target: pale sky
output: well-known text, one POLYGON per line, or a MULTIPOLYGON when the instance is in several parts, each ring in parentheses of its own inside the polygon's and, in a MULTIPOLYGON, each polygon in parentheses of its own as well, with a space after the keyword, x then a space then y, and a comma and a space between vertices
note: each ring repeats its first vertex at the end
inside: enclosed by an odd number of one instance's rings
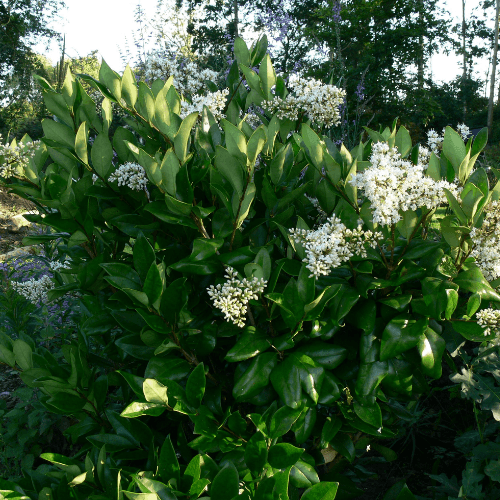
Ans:
MULTIPOLYGON (((127 38, 132 49, 133 43, 132 34, 137 29, 137 25, 134 21, 134 12, 138 3, 151 16, 156 6, 156 0, 87 0, 83 3, 79 0, 66 0, 67 8, 61 12, 62 22, 52 26, 57 30, 66 34, 66 54, 70 57, 84 56, 95 50, 99 51, 100 56, 104 58, 111 68, 119 72, 124 68, 120 55, 119 47, 125 52, 127 38)), ((435 54, 432 58, 430 69, 435 81, 450 81, 461 73, 460 60, 456 55, 435 54)), ((441 6, 448 7, 457 22, 461 17, 461 0, 441 0, 441 6)), ((55 63, 60 58, 60 51, 54 42, 49 52, 45 51, 43 47, 38 47, 38 51, 45 54, 55 63)), ((476 66, 481 78, 485 78, 489 62, 486 60, 476 66)), ((478 4, 479 0, 466 0, 466 15, 478 4)), ((493 19, 490 24, 493 28, 493 19)))

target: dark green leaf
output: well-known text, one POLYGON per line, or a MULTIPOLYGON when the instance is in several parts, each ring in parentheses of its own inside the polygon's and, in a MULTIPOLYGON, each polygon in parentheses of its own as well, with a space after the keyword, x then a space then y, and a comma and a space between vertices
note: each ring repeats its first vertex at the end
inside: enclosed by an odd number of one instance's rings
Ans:
POLYGON ((252 361, 250 365, 236 382, 233 388, 233 395, 237 401, 245 401, 260 393, 269 383, 270 374, 276 366, 277 362, 277 354, 273 353, 260 353, 252 361))
POLYGON ((293 409, 288 406, 284 406, 277 410, 272 416, 269 428, 269 434, 272 439, 280 437, 287 433, 291 428, 293 424, 297 421, 303 410, 301 409, 293 409))
POLYGON ((198 408, 201 404, 205 391, 206 382, 204 366, 203 363, 199 363, 190 375, 187 381, 186 388, 186 396, 189 404, 195 408, 198 408))
POLYGON ((162 446, 158 460, 158 473, 162 481, 166 483, 172 479, 175 479, 177 485, 180 485, 180 469, 175 450, 171 441, 170 436, 167 436, 162 446))
POLYGON ((427 327, 427 320, 424 319, 416 321, 409 315, 400 315, 390 321, 385 328, 382 335, 382 339, 380 351, 380 360, 383 361, 394 357, 414 347, 418 344, 420 337, 427 327))
POLYGON ((255 477, 259 477, 267 461, 268 451, 265 437, 263 436, 261 432, 256 432, 248 441, 245 447, 244 455, 245 459, 245 463, 255 477))
POLYGON ((340 483, 328 482, 324 482, 324 481, 311 487, 306 490, 301 498, 304 500, 334 500, 340 483))
POLYGON ((213 480, 210 489, 210 497, 219 500, 233 500, 233 498, 238 496, 239 490, 239 478, 237 470, 232 463, 220 470, 213 480))
POLYGON ((267 335, 263 331, 254 329, 255 327, 246 327, 243 333, 234 346, 227 354, 225 358, 227 361, 232 362, 242 361, 253 357, 266 350, 270 347, 270 343, 267 339, 267 335))
POLYGON ((302 455, 304 451, 304 449, 296 447, 288 443, 279 443, 269 448, 268 461, 272 467, 280 469, 284 469, 293 465, 297 462, 302 455))

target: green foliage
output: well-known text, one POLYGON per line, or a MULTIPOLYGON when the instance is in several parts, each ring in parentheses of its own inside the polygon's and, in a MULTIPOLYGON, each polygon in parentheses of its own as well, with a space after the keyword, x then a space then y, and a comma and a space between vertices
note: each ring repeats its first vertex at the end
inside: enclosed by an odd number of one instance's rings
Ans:
MULTIPOLYGON (((43 154, 28 161, 36 183, 19 174, 6 180, 12 190, 52 210, 29 219, 54 229, 48 237, 61 239, 59 251, 71 259, 70 268, 60 272, 52 297, 71 291, 80 297, 82 313, 75 336, 62 343, 59 362, 26 338, 1 338, 3 361, 19 370, 27 386, 40 389, 40 404, 53 414, 68 416, 74 422, 65 433, 79 451, 73 458, 44 452, 45 463, 18 484, 31 497, 110 499, 164 498, 261 499, 333 499, 342 489, 338 481, 320 480, 325 467, 339 475, 367 449, 357 441, 395 437, 400 419, 399 404, 418 398, 442 373, 442 365, 452 338, 488 341, 470 312, 500 301, 500 297, 470 257, 472 228, 480 225, 490 191, 488 180, 472 171, 475 158, 450 128, 446 133, 441 159, 451 180, 464 187, 456 199, 450 191, 448 225, 456 236, 433 241, 426 238, 435 209, 418 208, 404 213, 403 223, 375 227, 369 203, 348 180, 368 166, 373 138, 389 142, 410 155, 411 142, 406 129, 367 130, 372 138, 351 150, 338 148, 310 123, 290 123, 265 113, 255 130, 240 117, 273 86, 275 75, 262 38, 246 52, 238 41, 240 58, 263 61, 258 75, 240 63, 237 77, 228 82, 227 118, 218 126, 208 108, 180 119, 180 97, 170 82, 154 83, 156 94, 142 82, 136 85, 127 69, 123 78, 103 64, 98 78, 80 77, 105 97, 100 116, 80 81, 70 78, 59 93, 45 85, 44 100, 57 119, 44 122, 43 154), (315 277, 303 261, 308 252, 290 231, 316 226, 321 213, 337 216, 350 231, 360 225, 381 232, 378 245, 315 277), (121 165, 132 162, 143 168, 148 188, 112 180, 121 165), (112 117, 119 111, 127 115, 127 129, 117 129, 112 137, 112 117), (212 300, 217 292, 225 294, 222 305, 212 300), (240 84, 246 78, 250 91, 240 84)), ((395 485, 385 498, 403 500, 413 498, 406 485, 395 485)), ((391 450, 378 446, 383 459, 393 460, 391 450)), ((472 149, 485 147, 482 138, 472 149)), ((35 235, 25 242, 44 241, 35 235)))

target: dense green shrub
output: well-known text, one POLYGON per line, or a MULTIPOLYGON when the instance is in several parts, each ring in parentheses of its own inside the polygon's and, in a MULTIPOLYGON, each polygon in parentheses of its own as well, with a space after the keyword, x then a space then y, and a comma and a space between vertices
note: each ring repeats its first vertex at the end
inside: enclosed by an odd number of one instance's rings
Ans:
MULTIPOLYGON (((36 154, 22 165, 13 161, 3 175, 12 191, 37 203, 41 213, 28 219, 53 228, 53 233, 25 238, 25 244, 62 239, 59 251, 70 263, 55 270, 56 287, 46 292, 50 301, 69 293, 81 298, 82 317, 76 337, 63 344, 61 363, 48 349, 2 335, 0 360, 21 370, 24 383, 41 391, 40 403, 51 413, 70 416, 74 423, 66 432, 76 455, 42 454, 47 463, 27 472, 17 485, 0 483, 31 498, 152 499, 195 498, 332 499, 348 485, 341 472, 372 444, 383 454, 388 451, 375 440, 393 437, 408 401, 414 401, 442 376, 442 364, 464 339, 488 343, 495 339, 496 269, 476 241, 488 242, 492 234, 483 223, 486 213, 496 215, 497 186, 491 190, 485 170, 473 167, 486 142, 486 131, 467 143, 448 126, 440 152, 425 156, 404 127, 368 132, 369 139, 349 151, 323 136, 322 112, 333 120, 342 94, 323 86, 330 99, 313 108, 319 86, 302 99, 296 92, 290 118, 277 103, 277 115, 270 112, 273 96, 287 100, 287 85, 274 71, 262 38, 250 50, 237 38, 234 63, 227 78, 228 92, 220 125, 207 105, 181 119, 179 115, 200 101, 196 94, 179 96, 171 80, 137 84, 129 67, 121 77, 103 62, 98 81, 84 75, 68 75, 60 94, 43 81, 45 104, 55 117, 42 122, 45 136, 36 154), (101 117, 81 84, 82 78, 104 95, 101 117), (113 114, 118 109, 129 116, 111 137, 113 114), (261 124, 255 129, 246 119, 255 110, 261 124), (448 205, 447 213, 436 215, 442 205, 448 205)), ((387 498, 413 498, 405 485, 398 484, 387 498)))

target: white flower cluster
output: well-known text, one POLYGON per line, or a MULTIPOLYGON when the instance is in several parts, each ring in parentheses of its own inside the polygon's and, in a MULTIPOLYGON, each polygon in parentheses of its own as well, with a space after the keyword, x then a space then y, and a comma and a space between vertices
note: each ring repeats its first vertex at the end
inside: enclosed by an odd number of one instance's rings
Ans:
POLYGON ((258 115, 253 112, 249 112, 245 115, 244 119, 250 126, 252 129, 256 129, 262 122, 258 115))
POLYGON ((480 228, 473 228, 469 234, 474 243, 474 247, 470 255, 475 258, 478 266, 487 280, 492 281, 500 277, 500 201, 492 201, 485 209, 485 218, 480 228))
POLYGON ((482 326, 484 330, 484 335, 486 336, 492 333, 500 333, 500 310, 496 310, 491 308, 487 308, 477 312, 476 315, 478 325, 482 326))
MULTIPOLYGON (((442 135, 439 135, 433 128, 427 132, 427 142, 432 152, 438 155, 441 149, 444 140, 444 136, 446 128, 443 128, 442 135)), ((457 125, 457 130, 460 135, 464 141, 467 141, 470 135, 470 130, 468 126, 462 123, 457 125)))
POLYGON ((166 80, 173 75, 173 82, 176 90, 182 93, 194 94, 205 87, 205 80, 215 82, 218 78, 218 73, 209 69, 200 69, 198 65, 193 61, 171 58, 161 51, 154 51, 148 55, 145 66, 145 78, 150 81, 158 79, 166 80))
POLYGON ((128 186, 130 189, 139 191, 147 189, 146 188, 148 180, 144 169, 140 164, 128 162, 128 163, 122 165, 114 172, 109 177, 109 182, 118 182, 118 186, 128 186))
POLYGON ((56 271, 60 269, 69 269, 70 267, 70 262, 67 260, 63 262, 57 261, 51 261, 49 264, 50 268, 52 271, 56 271))
POLYGON ((246 279, 240 280, 236 271, 232 268, 228 266, 225 277, 229 279, 222 285, 219 284, 215 286, 211 285, 207 290, 208 294, 212 300, 215 307, 219 309, 224 313, 226 321, 231 321, 241 328, 245 326, 245 317, 247 310, 247 304, 252 299, 258 299, 258 294, 262 292, 267 284, 267 280, 259 279, 255 277, 250 281, 246 279))
POLYGON ((463 141, 467 141, 470 135, 470 130, 468 126, 462 123, 457 125, 457 130, 462 137, 463 141))
POLYGON ((201 116, 201 113, 206 105, 213 115, 217 122, 226 117, 222 112, 224 110, 226 103, 226 99, 229 93, 229 89, 223 89, 225 90, 209 93, 205 96, 196 94, 192 96, 192 103, 185 101, 181 101, 181 108, 180 117, 183 119, 190 114, 194 112, 199 112, 201 116))
POLYGON ((382 238, 381 232, 363 231, 360 225, 356 230, 347 229, 340 219, 333 215, 326 223, 314 230, 290 229, 291 236, 298 243, 302 244, 306 252, 306 258, 302 261, 307 263, 307 267, 311 272, 311 276, 329 275, 331 269, 340 266, 343 262, 347 262, 352 256, 357 255, 363 257, 367 256, 365 244, 375 248, 377 240, 382 238))
POLYGON ((443 131, 443 135, 439 135, 434 129, 432 129, 427 132, 427 142, 431 151, 435 153, 436 155, 440 152, 444 138, 444 129, 443 131))
POLYGON ((371 166, 360 173, 353 175, 350 183, 363 191, 366 198, 370 201, 373 212, 373 221, 382 225, 391 225, 397 223, 401 218, 400 211, 415 210, 421 206, 432 210, 447 201, 443 188, 449 189, 454 195, 458 195, 459 189, 456 185, 443 180, 436 181, 424 174, 425 165, 420 164, 415 165, 408 161, 402 159, 396 148, 390 149, 387 143, 379 143, 372 144, 371 166))
MULTIPOLYGON (((9 178, 18 175, 18 168, 23 169, 28 166, 30 158, 34 157, 37 150, 40 146, 40 140, 27 143, 18 143, 15 147, 7 144, 0 144, 0 177, 9 178)), ((2 137, 0 134, 0 141, 2 137)))
POLYGON ((39 279, 31 278, 30 280, 23 282, 12 281, 11 285, 16 292, 21 295, 34 304, 43 303, 47 302, 47 292, 52 289, 54 285, 50 277, 45 275, 39 279))
POLYGON ((293 93, 288 94, 284 100, 279 97, 275 96, 272 101, 263 101, 261 106, 271 112, 276 113, 279 119, 287 118, 291 120, 297 120, 300 112, 305 112, 309 119, 314 122, 323 124, 327 127, 335 126, 339 124, 341 120, 339 106, 344 103, 345 91, 340 89, 335 86, 326 84, 312 78, 302 78, 293 74, 289 80, 289 85, 290 89, 293 93))
POLYGON ((427 148, 423 146, 419 146, 418 163, 418 164, 426 166, 428 166, 431 154, 431 151, 427 148))

